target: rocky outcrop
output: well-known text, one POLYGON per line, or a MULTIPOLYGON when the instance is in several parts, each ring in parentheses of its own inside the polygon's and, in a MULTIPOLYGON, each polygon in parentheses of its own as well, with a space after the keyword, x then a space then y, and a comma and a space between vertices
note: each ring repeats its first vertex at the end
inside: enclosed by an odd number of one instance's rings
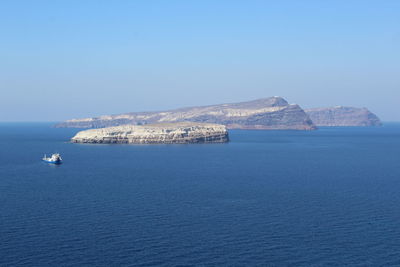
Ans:
POLYGON ((56 125, 56 127, 97 128, 107 127, 128 124, 149 124, 169 122, 180 122, 184 121, 214 123, 226 125, 227 128, 246 129, 284 129, 311 130, 316 128, 306 113, 298 105, 290 104, 281 97, 272 97, 246 102, 197 107, 192 107, 160 112, 142 112, 128 113, 117 115, 102 116, 94 118, 77 119, 69 120, 63 123, 56 125))
POLYGON ((75 143, 99 143, 108 144, 115 143, 138 144, 176 144, 199 143, 218 143, 229 142, 228 133, 225 126, 221 125, 205 123, 200 123, 180 122, 178 123, 163 123, 151 125, 125 125, 113 127, 96 129, 85 130, 78 133, 70 140, 75 143))
POLYGON ((378 126, 382 125, 380 119, 374 114, 365 108, 346 107, 340 106, 335 106, 337 107, 321 108, 307 109, 306 112, 310 117, 314 124, 318 126, 378 126))

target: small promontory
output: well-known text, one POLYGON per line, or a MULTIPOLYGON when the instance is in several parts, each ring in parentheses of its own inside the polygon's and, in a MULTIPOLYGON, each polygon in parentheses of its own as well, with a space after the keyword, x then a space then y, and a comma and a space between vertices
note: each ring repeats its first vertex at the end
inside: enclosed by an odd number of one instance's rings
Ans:
POLYGON ((382 125, 381 121, 375 114, 371 112, 366 108, 362 108, 339 106, 334 107, 322 108, 307 109, 305 110, 315 125, 320 126, 378 126, 382 125))
POLYGON ((79 132, 70 140, 75 143, 97 143, 110 144, 114 143, 137 144, 178 144, 201 143, 220 143, 229 142, 228 133, 224 125, 205 123, 181 122, 176 123, 163 123, 143 125, 124 125, 112 127, 86 130, 79 132))

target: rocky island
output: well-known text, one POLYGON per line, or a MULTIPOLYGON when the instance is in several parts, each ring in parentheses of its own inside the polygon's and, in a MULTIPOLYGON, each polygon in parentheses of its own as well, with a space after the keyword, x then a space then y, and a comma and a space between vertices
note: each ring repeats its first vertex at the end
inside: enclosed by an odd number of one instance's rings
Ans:
POLYGON ((60 127, 91 128, 99 128, 129 124, 148 124, 172 122, 183 122, 185 121, 222 124, 231 129, 267 129, 272 130, 279 129, 312 130, 316 128, 310 118, 300 106, 295 104, 290 104, 284 99, 280 97, 271 97, 245 102, 196 107, 191 107, 158 112, 139 112, 127 113, 116 115, 109 115, 92 118, 77 119, 69 120, 55 126, 60 127))
POLYGON ((79 132, 70 140, 75 143, 98 143, 109 144, 114 143, 137 144, 177 144, 200 143, 221 143, 229 141, 228 134, 225 126, 216 124, 204 123, 178 122, 180 123, 164 123, 144 125, 124 125, 112 127, 86 130, 79 132))
POLYGON ((337 106, 335 107, 323 108, 305 109, 306 113, 310 116, 311 120, 318 126, 378 126, 382 125, 380 119, 366 108, 359 108, 351 107, 337 106))

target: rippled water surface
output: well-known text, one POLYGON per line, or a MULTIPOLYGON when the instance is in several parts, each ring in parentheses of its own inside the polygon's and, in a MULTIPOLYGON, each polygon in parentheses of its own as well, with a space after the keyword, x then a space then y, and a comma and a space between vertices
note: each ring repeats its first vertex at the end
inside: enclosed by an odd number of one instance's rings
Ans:
POLYGON ((317 131, 230 131, 231 142, 227 144, 189 145, 84 145, 67 143, 77 129, 55 129, 46 124, 0 124, 0 266, 118 266, 123 265, 160 266, 220 265, 253 266, 317 266, 328 265, 377 266, 400 265, 400 124, 391 124, 376 128, 323 128, 317 131), (40 160, 44 153, 60 152, 65 160, 61 166, 48 165, 40 160))

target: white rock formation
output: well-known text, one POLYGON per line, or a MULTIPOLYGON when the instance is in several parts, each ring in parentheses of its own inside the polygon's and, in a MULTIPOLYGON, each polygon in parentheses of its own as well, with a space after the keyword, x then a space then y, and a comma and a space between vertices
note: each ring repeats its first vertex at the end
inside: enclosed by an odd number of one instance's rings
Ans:
POLYGON ((224 125, 204 123, 180 122, 178 123, 164 123, 144 125, 124 125, 112 127, 86 130, 77 133, 71 140, 73 143, 119 143, 142 144, 174 144, 197 143, 220 143, 229 141, 227 129, 224 125))

